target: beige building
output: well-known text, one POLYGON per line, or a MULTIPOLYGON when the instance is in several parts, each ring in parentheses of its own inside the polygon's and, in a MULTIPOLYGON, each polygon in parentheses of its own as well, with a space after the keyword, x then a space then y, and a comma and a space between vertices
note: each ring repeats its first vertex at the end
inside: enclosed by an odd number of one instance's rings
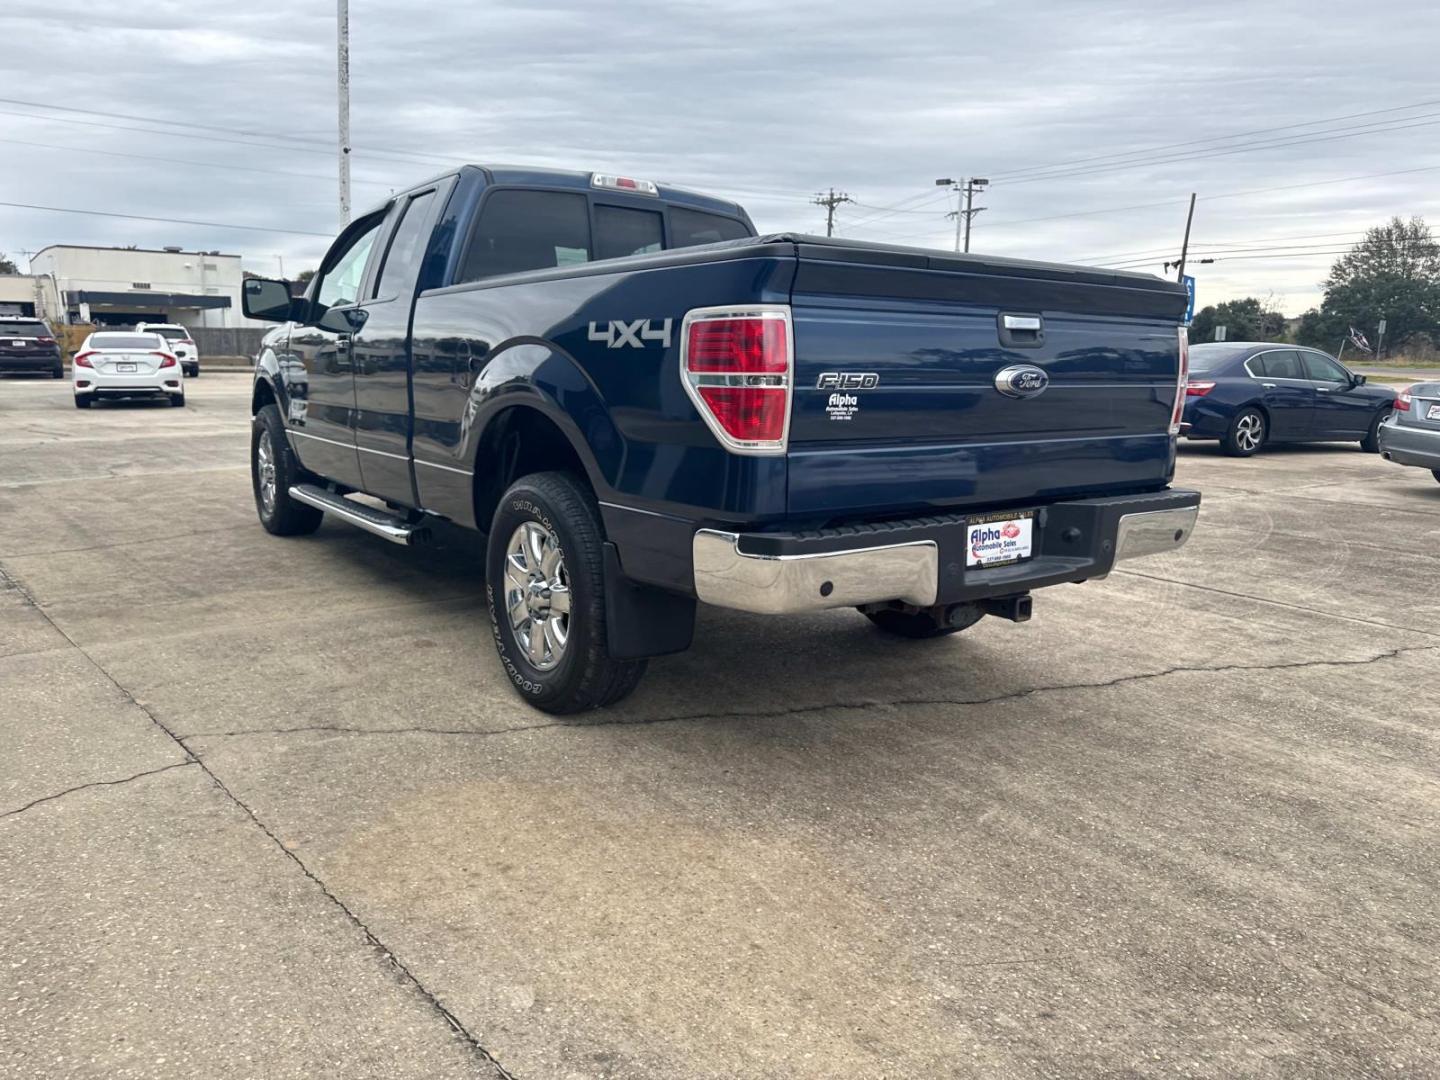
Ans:
POLYGON ((36 275, 0 275, 0 315, 14 315, 46 318, 54 322, 54 313, 58 308, 55 299, 56 294, 52 283, 46 278, 36 275))

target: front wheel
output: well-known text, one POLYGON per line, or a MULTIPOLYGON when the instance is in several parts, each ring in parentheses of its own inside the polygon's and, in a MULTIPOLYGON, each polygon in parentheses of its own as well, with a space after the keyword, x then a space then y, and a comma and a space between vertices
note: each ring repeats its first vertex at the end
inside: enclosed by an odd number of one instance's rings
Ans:
POLYGON ((252 426, 251 465, 253 491, 258 515, 263 527, 272 534, 282 536, 305 535, 317 531, 323 519, 323 511, 290 498, 289 488, 303 478, 299 464, 290 448, 278 407, 273 403, 265 406, 255 415, 252 426))
POLYGON ((1361 451, 1368 453, 1379 453, 1380 449, 1379 438, 1379 430, 1383 422, 1389 414, 1387 410, 1382 410, 1376 414, 1366 434, 1360 441, 1361 451))
POLYGON ((603 530, 592 494, 569 473, 549 472, 526 476, 515 482, 501 499, 490 528, 487 556, 487 597, 495 645, 504 670, 521 696, 537 709, 554 714, 574 714, 614 704, 632 692, 646 669, 646 661, 616 661, 608 653, 603 564, 603 530))
POLYGON ((1257 452, 1264 444, 1267 434, 1266 416, 1254 408, 1244 408, 1233 418, 1225 436, 1221 440, 1222 451, 1229 456, 1248 457, 1257 452))

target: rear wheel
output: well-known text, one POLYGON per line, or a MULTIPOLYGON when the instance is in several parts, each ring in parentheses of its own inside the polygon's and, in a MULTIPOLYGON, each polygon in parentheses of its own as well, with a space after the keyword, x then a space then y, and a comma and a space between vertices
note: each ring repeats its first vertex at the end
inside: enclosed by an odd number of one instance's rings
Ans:
POLYGON ((889 634, 910 639, 920 640, 949 635, 968 628, 982 619, 984 614, 976 605, 956 605, 947 612, 931 610, 913 612, 891 609, 863 612, 875 626, 889 634))
POLYGON ((1264 444, 1267 434, 1267 426, 1265 417, 1258 409, 1246 407, 1236 414, 1221 442, 1223 452, 1229 456, 1248 457, 1257 452, 1264 444))
POLYGON ((1361 451, 1368 453, 1376 453, 1380 452, 1379 437, 1379 428, 1389 414, 1389 410, 1381 410, 1374 417, 1366 435, 1360 441, 1361 451))
POLYGON ((614 704, 632 692, 646 669, 645 661, 617 661, 608 652, 603 564, 603 532, 593 496, 579 480, 567 473, 549 472, 522 477, 503 495, 491 524, 487 555, 487 596, 495 645, 506 674, 522 697, 533 706, 551 714, 574 714, 614 704))
POLYGON ((75 407, 79 409, 86 409, 91 406, 92 396, 87 394, 83 395, 78 394, 74 396, 75 407))
POLYGON ((1440 469, 1435 469, 1437 470, 1432 470, 1432 475, 1438 483, 1440 480, 1440 469))
POLYGON ((278 407, 272 403, 264 406, 254 418, 252 425, 251 467, 253 488, 257 512, 263 527, 271 534, 285 536, 311 534, 321 525, 323 511, 292 499, 289 494, 290 487, 303 479, 302 471, 288 443, 278 407))
POLYGON ((186 403, 184 392, 170 395, 170 405, 173 407, 184 407, 186 403))
POLYGON ((65 374, 64 372, 63 365, 59 365, 52 371, 52 378, 57 379, 63 379, 65 374))

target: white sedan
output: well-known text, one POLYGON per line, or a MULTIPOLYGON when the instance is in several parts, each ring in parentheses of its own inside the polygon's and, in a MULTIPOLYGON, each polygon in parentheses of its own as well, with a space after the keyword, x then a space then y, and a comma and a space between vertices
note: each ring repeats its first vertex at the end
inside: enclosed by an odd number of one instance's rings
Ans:
POLYGON ((103 331, 90 334, 74 358, 71 370, 76 408, 88 408, 96 398, 166 396, 174 407, 185 406, 182 372, 177 358, 165 338, 156 333, 103 331))

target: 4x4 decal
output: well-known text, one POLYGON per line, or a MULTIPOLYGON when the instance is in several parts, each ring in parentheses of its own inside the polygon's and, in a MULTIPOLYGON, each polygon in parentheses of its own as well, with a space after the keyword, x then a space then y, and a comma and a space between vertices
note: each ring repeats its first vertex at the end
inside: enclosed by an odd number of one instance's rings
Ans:
POLYGON ((613 349, 627 347, 643 348, 646 342, 658 341, 666 348, 670 347, 672 319, 657 320, 641 319, 631 321, 621 320, 612 320, 603 325, 593 321, 588 324, 588 340, 606 343, 607 347, 613 349))

